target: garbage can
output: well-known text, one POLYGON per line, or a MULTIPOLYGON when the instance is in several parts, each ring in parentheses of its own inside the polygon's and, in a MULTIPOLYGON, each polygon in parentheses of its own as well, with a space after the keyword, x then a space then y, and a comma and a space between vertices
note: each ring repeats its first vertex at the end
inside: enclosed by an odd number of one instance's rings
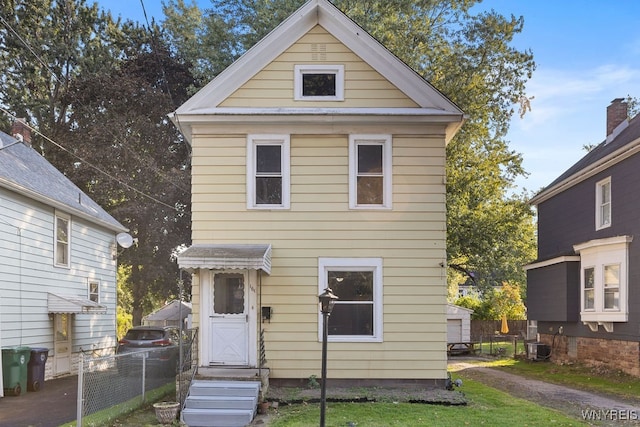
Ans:
POLYGON ((38 347, 34 348, 31 348, 29 362, 27 366, 27 391, 38 391, 44 386, 45 366, 48 356, 49 348, 43 348, 38 347))
POLYGON ((12 395, 17 396, 27 392, 27 367, 30 357, 30 347, 11 347, 2 349, 2 363, 3 385, 3 389, 5 396, 12 395))

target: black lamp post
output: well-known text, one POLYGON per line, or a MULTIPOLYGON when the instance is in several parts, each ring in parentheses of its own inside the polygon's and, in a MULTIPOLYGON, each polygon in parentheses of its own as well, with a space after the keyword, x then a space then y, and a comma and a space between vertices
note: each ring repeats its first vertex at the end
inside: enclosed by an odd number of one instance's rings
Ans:
POLYGON ((324 427, 325 425, 326 388, 327 352, 328 322, 328 318, 338 297, 333 294, 331 289, 327 287, 322 294, 318 295, 320 306, 320 310, 323 316, 323 328, 322 351, 321 394, 320 427, 324 427))

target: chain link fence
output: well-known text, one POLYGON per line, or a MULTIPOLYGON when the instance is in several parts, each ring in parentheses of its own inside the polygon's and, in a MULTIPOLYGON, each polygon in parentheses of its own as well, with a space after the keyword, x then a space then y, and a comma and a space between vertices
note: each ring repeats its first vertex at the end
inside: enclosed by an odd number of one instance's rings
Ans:
POLYGON ((78 381, 77 426, 82 426, 82 418, 105 409, 124 404, 134 407, 145 401, 147 393, 153 390, 171 390, 175 387, 177 401, 183 404, 191 381, 197 368, 197 329, 183 331, 183 341, 178 359, 167 359, 160 356, 163 349, 145 349, 137 352, 99 357, 84 356, 79 360, 78 381))

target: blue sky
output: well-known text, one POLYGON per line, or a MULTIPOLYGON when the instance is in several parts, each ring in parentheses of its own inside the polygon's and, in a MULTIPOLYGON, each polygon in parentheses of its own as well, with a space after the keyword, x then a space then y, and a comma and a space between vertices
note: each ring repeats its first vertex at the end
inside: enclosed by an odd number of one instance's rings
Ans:
MULTIPOLYGON (((613 99, 630 95, 640 99, 640 1, 635 0, 484 0, 476 9, 493 9, 507 17, 511 14, 525 17, 524 30, 512 41, 515 48, 532 50, 537 68, 527 86, 528 96, 535 98, 531 100, 532 110, 521 119, 515 114, 508 137, 512 149, 522 154, 525 168, 530 175, 517 181, 519 188, 535 191, 548 184, 584 155, 583 145, 600 143, 606 136, 606 108, 613 99)), ((140 0, 98 0, 100 5, 115 15, 145 22, 140 0)), ((153 15, 158 21, 163 19, 160 0, 143 0, 149 21, 153 15)), ((209 0, 197 0, 202 9, 210 6, 209 0)))

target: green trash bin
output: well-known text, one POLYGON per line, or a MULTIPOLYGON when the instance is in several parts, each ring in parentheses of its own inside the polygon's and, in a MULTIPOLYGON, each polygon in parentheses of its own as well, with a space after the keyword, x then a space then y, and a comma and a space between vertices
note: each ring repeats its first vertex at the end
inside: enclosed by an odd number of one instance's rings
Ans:
POLYGON ((16 396, 27 393, 27 368, 30 357, 31 348, 27 347, 10 347, 2 349, 2 363, 3 389, 5 396, 11 395, 16 396))

